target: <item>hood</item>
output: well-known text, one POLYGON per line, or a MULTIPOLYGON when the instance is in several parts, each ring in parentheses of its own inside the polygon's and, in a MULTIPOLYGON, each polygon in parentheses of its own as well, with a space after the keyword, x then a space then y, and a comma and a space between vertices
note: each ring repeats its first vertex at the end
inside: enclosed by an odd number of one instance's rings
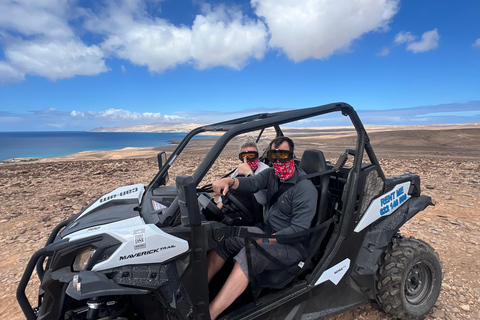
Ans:
POLYGON ((71 222, 60 234, 61 238, 83 229, 95 227, 99 225, 107 224, 139 216, 138 208, 145 190, 145 185, 141 184, 136 184, 118 188, 111 192, 102 196, 83 210, 76 219, 71 222))

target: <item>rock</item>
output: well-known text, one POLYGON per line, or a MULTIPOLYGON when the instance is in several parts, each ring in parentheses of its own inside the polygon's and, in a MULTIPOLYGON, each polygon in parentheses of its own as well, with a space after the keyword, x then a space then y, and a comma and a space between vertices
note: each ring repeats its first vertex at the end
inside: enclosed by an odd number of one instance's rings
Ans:
POLYGON ((470 306, 468 305, 461 305, 460 308, 465 311, 470 311, 470 306))
POLYGON ((438 309, 434 311, 431 315, 431 317, 436 318, 441 318, 441 319, 445 318, 445 312, 442 310, 438 309))
POLYGON ((80 210, 85 206, 81 205, 83 204, 77 203, 73 205, 72 208, 74 210, 80 210))

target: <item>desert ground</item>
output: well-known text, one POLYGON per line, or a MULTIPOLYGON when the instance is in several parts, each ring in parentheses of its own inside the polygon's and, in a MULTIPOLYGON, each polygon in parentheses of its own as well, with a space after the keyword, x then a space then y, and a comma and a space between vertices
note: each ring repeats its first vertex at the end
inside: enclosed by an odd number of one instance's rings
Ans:
MULTIPOLYGON (((468 126, 403 127, 383 127, 367 128, 372 145, 387 176, 410 172, 419 174, 422 180, 422 193, 432 197, 436 205, 420 213, 401 228, 402 234, 422 239, 431 244, 439 254, 443 264, 444 277, 442 290, 438 301, 427 319, 480 319, 480 248, 480 222, 478 211, 480 204, 480 125, 473 124, 468 126)), ((120 186, 137 183, 148 184, 158 170, 155 155, 160 150, 171 152, 175 145, 163 147, 139 149, 129 148, 117 151, 101 152, 84 152, 68 157, 42 159, 36 162, 0 164, 0 245, 4 248, 0 253, 0 319, 25 319, 15 299, 16 288, 31 255, 44 245, 53 227, 80 210, 99 196, 120 186)), ((355 133, 345 129, 331 131, 315 128, 285 129, 285 134, 290 136, 296 141, 296 155, 300 156, 304 149, 316 148, 324 151, 328 160, 334 162, 345 149, 354 147, 355 133)), ((215 138, 198 140, 179 157, 172 168, 170 179, 172 184, 176 175, 191 174, 202 157, 214 142, 215 138)), ((221 153, 221 161, 216 163, 204 180, 207 184, 233 168, 238 162, 235 156, 235 147, 221 153)), ((366 320, 389 319, 384 313, 375 309, 369 303, 356 309, 331 319, 362 319, 366 320)), ((27 292, 32 304, 36 303, 37 281, 32 281, 27 292)), ((269 136, 260 141, 260 147, 264 147, 269 136)))

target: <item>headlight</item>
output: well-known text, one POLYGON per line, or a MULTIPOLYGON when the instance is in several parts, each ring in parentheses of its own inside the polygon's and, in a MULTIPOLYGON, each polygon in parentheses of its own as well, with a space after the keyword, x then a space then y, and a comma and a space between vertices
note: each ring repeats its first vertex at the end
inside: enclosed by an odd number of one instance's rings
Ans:
POLYGON ((84 248, 80 253, 76 255, 72 268, 73 268, 73 271, 79 271, 84 270, 91 258, 94 254, 96 252, 96 248, 91 246, 84 248))

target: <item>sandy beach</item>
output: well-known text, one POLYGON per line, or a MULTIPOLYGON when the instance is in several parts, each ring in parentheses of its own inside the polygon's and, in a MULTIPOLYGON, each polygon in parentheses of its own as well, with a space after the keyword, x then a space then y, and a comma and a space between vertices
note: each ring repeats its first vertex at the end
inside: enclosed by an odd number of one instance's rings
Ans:
MULTIPOLYGON (((437 250, 443 263, 444 277, 443 287, 439 300, 427 319, 480 319, 480 263, 478 259, 480 252, 480 220, 477 215, 480 203, 480 126, 475 124, 453 126, 367 127, 372 145, 387 176, 410 172, 419 174, 422 180, 422 193, 433 197, 437 205, 418 214, 400 230, 404 235, 419 238, 428 242, 437 250)), ((148 184, 158 170, 155 157, 160 149, 170 153, 174 145, 155 148, 130 148, 114 151, 89 151, 61 158, 47 158, 36 161, 0 165, 0 244, 5 248, 0 253, 0 319, 25 319, 15 299, 16 287, 30 256, 43 246, 53 227, 81 209, 99 196, 120 186, 138 183, 148 184)), ((340 128, 335 131, 324 131, 317 128, 285 129, 285 134, 293 138, 296 143, 296 156, 301 156, 303 150, 313 148, 323 150, 327 158, 333 161, 350 146, 355 139, 355 132, 340 128)), ((191 174, 204 154, 215 142, 216 138, 199 139, 179 157, 171 171, 170 184, 179 174, 191 174)), ((238 163, 235 146, 224 152, 204 180, 210 182, 232 169, 238 163)), ((331 319, 386 319, 386 315, 367 304, 357 309, 331 319)), ((33 304, 38 288, 38 282, 32 281, 27 293, 33 304)), ((271 136, 259 142, 261 147, 265 146, 271 136)), ((237 146, 241 144, 238 140, 231 142, 237 146)))

